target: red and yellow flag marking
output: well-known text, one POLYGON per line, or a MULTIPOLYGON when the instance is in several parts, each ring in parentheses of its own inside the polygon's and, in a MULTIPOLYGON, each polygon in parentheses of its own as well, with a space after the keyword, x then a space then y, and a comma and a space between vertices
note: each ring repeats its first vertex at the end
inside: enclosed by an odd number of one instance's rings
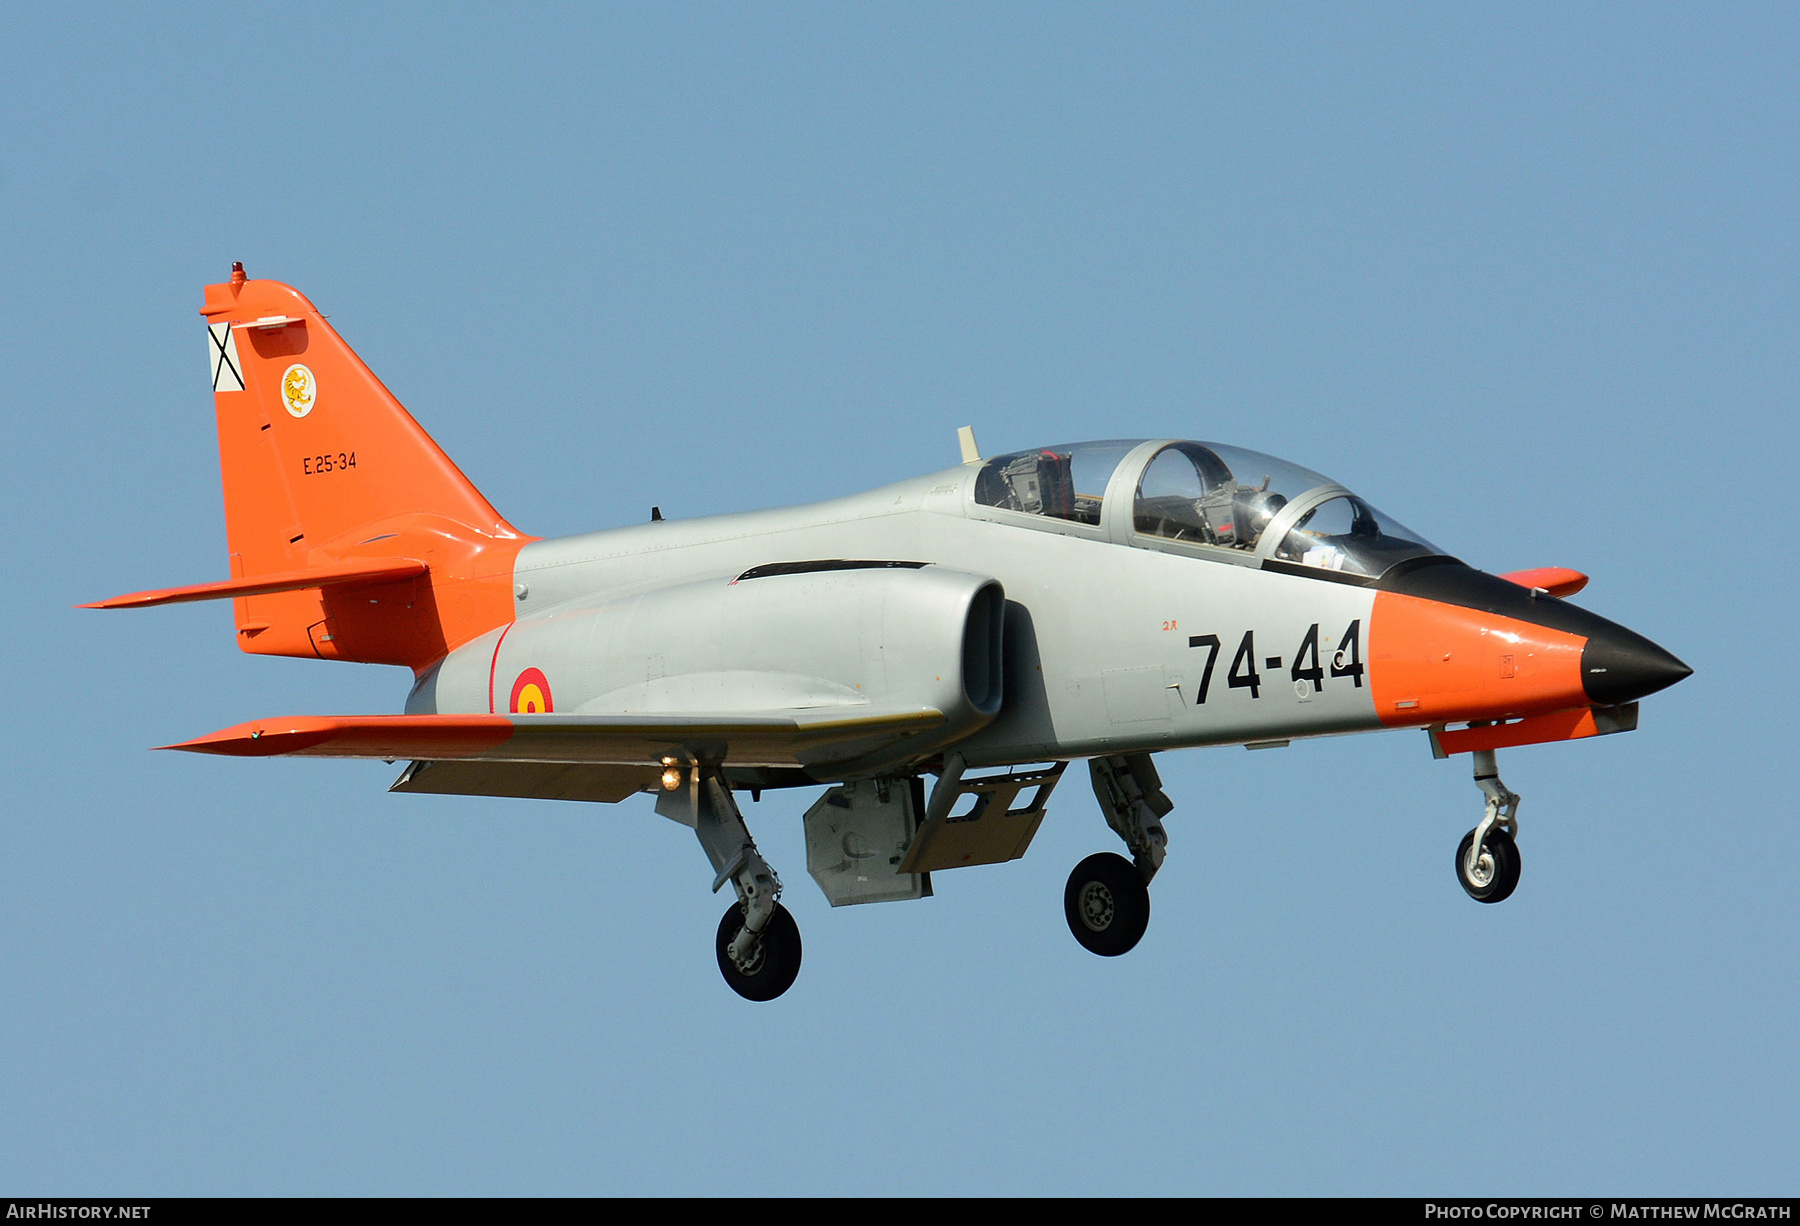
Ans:
POLYGON ((543 672, 536 668, 529 668, 520 673, 512 687, 508 708, 511 713, 535 714, 549 714, 554 710, 549 683, 543 672))

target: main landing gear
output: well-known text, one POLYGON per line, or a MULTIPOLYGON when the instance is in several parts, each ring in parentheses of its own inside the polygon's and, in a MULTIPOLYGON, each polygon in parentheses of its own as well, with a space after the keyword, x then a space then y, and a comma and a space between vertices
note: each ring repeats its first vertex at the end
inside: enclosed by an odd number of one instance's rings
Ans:
POLYGON ((1484 817, 1478 826, 1463 837, 1457 851, 1456 870, 1459 882, 1471 897, 1483 903, 1497 903, 1510 896, 1518 884, 1521 866, 1516 840, 1518 832, 1517 808, 1521 799, 1499 779, 1494 750, 1479 750, 1474 752, 1474 781, 1486 798, 1484 817))
POLYGON ((715 871, 714 892, 730 881, 738 898, 721 919, 716 940, 717 963, 728 985, 741 996, 754 1001, 774 1000, 792 986, 800 969, 802 954, 801 936, 792 915, 779 904, 781 881, 757 850, 718 766, 704 762, 687 766, 665 759, 665 790, 658 799, 657 812, 693 828, 715 871))
POLYGON ((1161 790, 1161 782, 1149 754, 1135 754, 1091 759, 1089 766, 1095 793, 1109 825, 1122 838, 1133 855, 1132 861, 1110 851, 1086 857, 1071 873, 1064 893, 1065 917, 1072 934, 1083 947, 1100 956, 1118 956, 1134 948, 1146 930, 1150 913, 1148 884, 1164 862, 1168 837, 1160 819, 1173 809, 1173 804, 1161 790))

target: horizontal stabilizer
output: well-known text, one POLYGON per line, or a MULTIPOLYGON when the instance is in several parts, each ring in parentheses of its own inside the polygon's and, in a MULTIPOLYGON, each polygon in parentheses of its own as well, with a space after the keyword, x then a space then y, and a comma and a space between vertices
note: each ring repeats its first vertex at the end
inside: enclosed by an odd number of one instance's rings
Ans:
POLYGON ((840 709, 744 715, 439 715, 306 716, 254 721, 163 748, 240 757, 297 756, 392 760, 410 759, 638 765, 657 763, 667 753, 702 750, 732 766, 797 766, 817 750, 859 742, 875 745, 942 725, 944 714, 929 708, 847 715, 840 709))
POLYGON ((265 574, 259 576, 174 588, 138 592, 77 606, 81 608, 136 608, 195 601, 252 596, 352 584, 362 585, 398 581, 423 575, 428 571, 427 563, 409 559, 385 559, 378 562, 363 561, 265 574))

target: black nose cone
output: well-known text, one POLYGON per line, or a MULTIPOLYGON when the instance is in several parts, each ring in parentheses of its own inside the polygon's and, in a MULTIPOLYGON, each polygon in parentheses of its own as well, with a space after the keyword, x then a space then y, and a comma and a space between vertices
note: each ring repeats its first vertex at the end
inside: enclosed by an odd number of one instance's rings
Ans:
POLYGON ((1605 623, 1604 627, 1591 631, 1582 655, 1582 672, 1587 695, 1596 704, 1615 705, 1630 702, 1661 690, 1689 676, 1693 670, 1670 653, 1646 638, 1615 624, 1605 623))

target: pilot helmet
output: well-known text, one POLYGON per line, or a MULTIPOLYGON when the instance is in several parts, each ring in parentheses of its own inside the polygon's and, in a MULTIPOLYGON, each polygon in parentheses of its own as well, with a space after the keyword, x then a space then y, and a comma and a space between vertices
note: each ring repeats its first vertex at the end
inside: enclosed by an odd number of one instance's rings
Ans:
POLYGON ((1243 527, 1248 530, 1246 534, 1251 540, 1257 538, 1287 503, 1287 498, 1279 492, 1269 490, 1265 488, 1246 491, 1242 501, 1243 527))

